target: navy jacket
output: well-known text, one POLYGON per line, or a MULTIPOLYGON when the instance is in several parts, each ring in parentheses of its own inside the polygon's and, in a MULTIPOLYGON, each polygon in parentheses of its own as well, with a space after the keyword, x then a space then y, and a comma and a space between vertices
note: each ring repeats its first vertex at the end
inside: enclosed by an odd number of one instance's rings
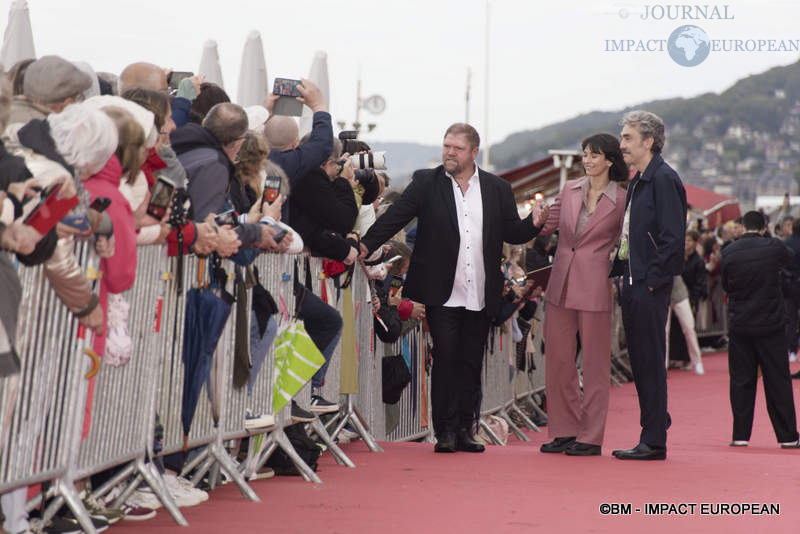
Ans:
POLYGON ((750 335, 754 336, 765 335, 783 330, 785 313, 780 270, 790 265, 794 258, 793 251, 778 239, 759 236, 758 234, 746 233, 741 238, 722 250, 722 285, 728 296, 728 307, 729 329, 732 334, 750 335))
POLYGON ((296 181, 321 165, 330 157, 333 149, 333 132, 330 113, 320 111, 314 113, 312 131, 307 142, 295 149, 285 151, 271 150, 268 159, 280 166, 287 175, 292 189, 295 187, 296 181))
POLYGON ((791 274, 791 279, 795 282, 800 281, 800 236, 792 235, 785 240, 784 244, 794 252, 794 261, 786 268, 791 274))
POLYGON ((656 288, 672 282, 673 277, 682 273, 684 264, 685 230, 687 207, 685 190, 678 175, 663 159, 660 154, 655 154, 644 173, 637 173, 627 189, 626 206, 630 206, 629 247, 630 274, 634 281, 642 281, 649 287, 656 288))

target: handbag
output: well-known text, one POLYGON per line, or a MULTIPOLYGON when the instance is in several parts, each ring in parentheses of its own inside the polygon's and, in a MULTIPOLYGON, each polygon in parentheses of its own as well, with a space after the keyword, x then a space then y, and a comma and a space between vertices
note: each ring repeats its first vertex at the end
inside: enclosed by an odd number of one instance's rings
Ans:
MULTIPOLYGON (((274 344, 275 377, 273 387, 273 413, 277 414, 325 363, 324 357, 307 332, 302 321, 295 316, 286 325, 277 335, 274 344)), ((303 295, 298 309, 302 308, 303 295)))

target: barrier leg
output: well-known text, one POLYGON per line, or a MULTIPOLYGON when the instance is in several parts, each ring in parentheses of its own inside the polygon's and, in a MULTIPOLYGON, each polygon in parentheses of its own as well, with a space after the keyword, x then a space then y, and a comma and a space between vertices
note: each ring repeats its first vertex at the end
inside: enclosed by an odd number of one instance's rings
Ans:
POLYGON ((130 498, 134 491, 138 488, 139 484, 143 481, 144 477, 141 473, 137 473, 136 477, 134 479, 121 493, 115 500, 111 507, 111 508, 118 509, 130 498))
POLYGON ((530 440, 513 421, 505 409, 503 409, 497 414, 501 417, 506 421, 510 429, 519 440, 525 442, 529 442, 530 440))
POLYGON ((56 490, 59 495, 49 504, 42 515, 42 523, 46 524, 55 514, 66 503, 81 527, 86 534, 97 534, 94 525, 79 496, 72 482, 60 479, 55 482, 57 488, 56 490))
POLYGON ((125 468, 99 487, 94 490, 91 494, 92 498, 99 499, 106 494, 112 489, 121 483, 126 479, 131 476, 136 469, 136 461, 129 463, 125 468))
POLYGON ((311 423, 311 427, 315 433, 319 436, 329 449, 337 463, 353 468, 355 465, 332 439, 319 418, 315 418, 315 420, 311 423))
POLYGON ((504 445, 500 439, 483 419, 479 418, 479 423, 480 427, 484 429, 492 441, 497 445, 504 445))
POLYGON ((275 437, 278 431, 274 431, 267 436, 266 436, 263 445, 262 443, 263 452, 258 452, 253 449, 253 443, 251 442, 247 461, 243 468, 244 477, 250 478, 260 470, 269 458, 278 447, 275 437))
POLYGON ((260 499, 246 482, 229 455, 222 445, 221 440, 219 437, 217 442, 210 446, 210 456, 218 462, 220 467, 230 479, 234 481, 245 498, 255 502, 261 502, 260 499))
POLYGON ((160 475, 153 464, 145 464, 143 460, 139 459, 136 464, 136 468, 145 481, 152 489, 155 495, 177 523, 181 526, 188 526, 188 523, 179 510, 171 494, 166 488, 160 475))
POLYGON ((533 395, 531 395, 531 401, 534 411, 538 414, 543 417, 547 417, 547 413, 543 410, 540 407, 533 397, 533 395))
POLYGON ((205 453, 205 461, 199 466, 190 480, 193 486, 197 486, 212 467, 214 460, 209 454, 207 450, 205 453))
POLYGON ((541 432, 541 430, 515 403, 510 405, 510 410, 514 411, 522 420, 526 427, 531 430, 538 432, 541 432))
POLYGON ((207 459, 208 455, 208 448, 206 448, 194 458, 190 462, 186 463, 181 471, 180 476, 186 477, 189 473, 193 470, 202 462, 207 459))
POLYGON ((340 413, 341 419, 335 430, 331 435, 334 439, 346 424, 350 423, 367 445, 372 452, 385 452, 377 443, 371 434, 367 430, 356 412, 351 395, 346 393, 346 406, 343 413, 340 413))

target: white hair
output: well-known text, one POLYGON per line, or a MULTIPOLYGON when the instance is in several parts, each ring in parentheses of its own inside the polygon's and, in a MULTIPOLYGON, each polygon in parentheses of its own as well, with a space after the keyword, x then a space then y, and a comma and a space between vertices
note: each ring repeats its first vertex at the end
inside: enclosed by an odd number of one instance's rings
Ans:
POLYGON ((70 104, 59 114, 50 114, 47 119, 51 129, 51 134, 59 153, 63 156, 67 163, 74 167, 77 174, 82 177, 93 175, 100 171, 115 152, 118 144, 118 134, 116 126, 110 117, 103 112, 83 104, 70 104))

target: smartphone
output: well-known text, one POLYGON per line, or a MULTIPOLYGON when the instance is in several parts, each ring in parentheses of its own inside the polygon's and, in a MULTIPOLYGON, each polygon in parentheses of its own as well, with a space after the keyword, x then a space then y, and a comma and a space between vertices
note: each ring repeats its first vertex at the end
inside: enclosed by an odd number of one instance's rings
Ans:
POLYGON ((263 198, 263 201, 269 205, 276 201, 279 195, 281 183, 281 176, 271 176, 267 175, 265 179, 263 198))
POLYGON ((272 237, 276 244, 280 243, 287 233, 287 230, 281 226, 275 223, 268 225, 273 229, 275 233, 272 237))
POLYGON ((148 203, 147 214, 160 221, 164 216, 170 203, 175 187, 171 182, 159 177, 153 188, 149 204, 148 203))
POLYGON ((194 73, 189 71, 172 71, 169 75, 167 79, 168 83, 168 88, 171 90, 177 91, 180 84, 183 79, 194 77, 194 73))
POLYGON ((301 80, 282 78, 274 78, 273 94, 292 97, 300 97, 302 96, 297 87, 298 85, 302 86, 301 80))
POLYGON ((215 223, 219 226, 229 225, 232 227, 238 226, 238 218, 236 212, 233 210, 229 210, 220 214, 215 216, 215 223))
POLYGON ((104 212, 108 207, 111 203, 111 199, 106 197, 98 197, 90 204, 90 208, 100 213, 104 212))
POLYGON ((402 277, 396 275, 392 275, 392 279, 391 281, 389 290, 391 295, 393 296, 401 289, 403 285, 403 281, 402 277))
POLYGON ((41 198, 39 205, 25 218, 24 223, 34 228, 43 235, 47 233, 71 210, 78 204, 78 197, 76 196, 66 199, 58 198, 63 184, 59 183, 49 187, 42 191, 41 198))

